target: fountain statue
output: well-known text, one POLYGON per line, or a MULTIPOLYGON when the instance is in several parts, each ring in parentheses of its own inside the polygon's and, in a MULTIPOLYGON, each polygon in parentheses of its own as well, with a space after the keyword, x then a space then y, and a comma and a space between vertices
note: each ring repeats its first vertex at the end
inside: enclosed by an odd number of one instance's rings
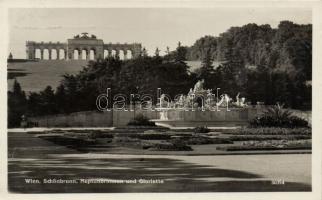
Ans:
POLYGON ((233 106, 238 108, 242 108, 247 107, 246 98, 244 97, 240 98, 240 92, 236 96, 236 100, 234 103, 232 98, 228 94, 224 93, 225 94, 220 95, 219 100, 216 101, 216 96, 211 89, 203 89, 204 80, 199 80, 194 86, 194 87, 190 89, 187 95, 182 94, 176 98, 173 102, 170 102, 170 98, 164 94, 161 95, 159 105, 160 115, 160 119, 167 120, 168 118, 168 111, 172 109, 187 110, 203 110, 201 111, 210 110, 214 110, 215 107, 218 112, 220 107, 225 108, 229 111, 229 103, 233 106))
POLYGON ((245 103, 246 99, 245 97, 239 98, 240 94, 239 91, 236 97, 236 102, 233 102, 233 106, 234 105, 238 107, 246 107, 247 105, 247 103, 245 103))
POLYGON ((204 80, 202 79, 203 80, 199 80, 195 85, 193 91, 195 93, 202 92, 205 90, 203 88, 204 80))

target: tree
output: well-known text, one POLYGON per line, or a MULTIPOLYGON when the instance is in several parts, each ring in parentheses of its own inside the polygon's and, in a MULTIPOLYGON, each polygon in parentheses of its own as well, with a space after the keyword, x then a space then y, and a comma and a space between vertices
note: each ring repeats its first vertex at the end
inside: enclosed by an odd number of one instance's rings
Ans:
POLYGON ((155 51, 155 56, 158 57, 159 57, 160 49, 159 51, 158 46, 155 51))
POLYGON ((205 82, 205 87, 208 88, 212 88, 214 87, 215 73, 214 66, 211 64, 213 64, 213 60, 211 54, 210 49, 207 49, 202 61, 202 65, 200 69, 197 72, 197 76, 199 80, 202 80, 202 78, 205 82))
POLYGON ((186 61, 187 47, 185 47, 181 46, 181 42, 178 42, 178 46, 176 50, 175 61, 180 63, 184 63, 186 61))
POLYGON ((170 53, 170 49, 168 45, 166 48, 165 54, 166 52, 166 55, 169 55, 170 53))
POLYGON ((26 96, 24 91, 22 91, 21 87, 17 80, 15 78, 13 86, 13 91, 11 92, 10 90, 8 93, 8 127, 19 127, 20 125, 22 115, 25 115, 27 110, 27 101, 26 96))

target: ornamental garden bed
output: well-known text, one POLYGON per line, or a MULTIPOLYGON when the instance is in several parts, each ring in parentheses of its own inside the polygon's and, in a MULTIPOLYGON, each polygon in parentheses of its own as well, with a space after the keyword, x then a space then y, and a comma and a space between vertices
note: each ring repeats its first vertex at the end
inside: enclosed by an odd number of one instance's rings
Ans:
POLYGON ((266 127, 250 128, 244 127, 246 128, 242 128, 230 130, 223 130, 222 132, 226 134, 241 135, 311 135, 312 131, 311 128, 288 128, 270 127, 266 127))
POLYGON ((311 135, 231 135, 230 137, 229 135, 229 140, 234 141, 248 141, 255 140, 259 141, 272 140, 296 140, 311 139, 311 135))
POLYGON ((267 141, 247 141, 243 142, 239 145, 231 146, 217 147, 218 150, 233 151, 239 151, 258 150, 288 150, 307 149, 311 149, 312 145, 311 140, 288 141, 286 140, 269 140, 267 141))

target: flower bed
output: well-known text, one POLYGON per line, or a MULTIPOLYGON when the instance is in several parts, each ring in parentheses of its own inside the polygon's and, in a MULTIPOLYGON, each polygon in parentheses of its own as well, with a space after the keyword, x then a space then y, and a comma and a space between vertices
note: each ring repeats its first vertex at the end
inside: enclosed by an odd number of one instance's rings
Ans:
POLYGON ((262 127, 260 128, 242 128, 238 129, 228 130, 222 131, 226 134, 243 135, 311 135, 312 130, 310 129, 312 128, 287 128, 267 127, 262 127))
POLYGON ((234 141, 244 141, 255 140, 259 141, 270 140, 296 140, 311 139, 311 136, 309 135, 234 135, 229 137, 229 140, 234 141))
POLYGON ((165 143, 159 143, 153 144, 150 148, 149 146, 149 150, 160 151, 192 151, 193 149, 189 146, 185 145, 187 144, 177 142, 171 143, 173 142, 167 142, 165 143))
POLYGON ((195 145, 212 144, 231 144, 234 142, 229 139, 223 138, 215 138, 199 137, 191 137, 181 140, 186 143, 188 145, 195 145))
POLYGON ((310 140, 294 141, 280 140, 282 141, 270 140, 268 141, 246 141, 241 144, 242 145, 235 146, 217 147, 218 150, 235 151, 260 150, 286 150, 305 149, 311 149, 312 144, 310 140))

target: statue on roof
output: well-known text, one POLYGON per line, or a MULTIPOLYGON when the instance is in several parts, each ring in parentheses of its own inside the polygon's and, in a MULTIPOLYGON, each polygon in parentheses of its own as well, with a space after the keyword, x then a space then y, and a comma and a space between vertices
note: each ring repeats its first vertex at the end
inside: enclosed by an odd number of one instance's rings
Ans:
POLYGON ((84 33, 80 33, 82 34, 81 38, 88 39, 89 37, 87 32, 82 32, 84 33))

